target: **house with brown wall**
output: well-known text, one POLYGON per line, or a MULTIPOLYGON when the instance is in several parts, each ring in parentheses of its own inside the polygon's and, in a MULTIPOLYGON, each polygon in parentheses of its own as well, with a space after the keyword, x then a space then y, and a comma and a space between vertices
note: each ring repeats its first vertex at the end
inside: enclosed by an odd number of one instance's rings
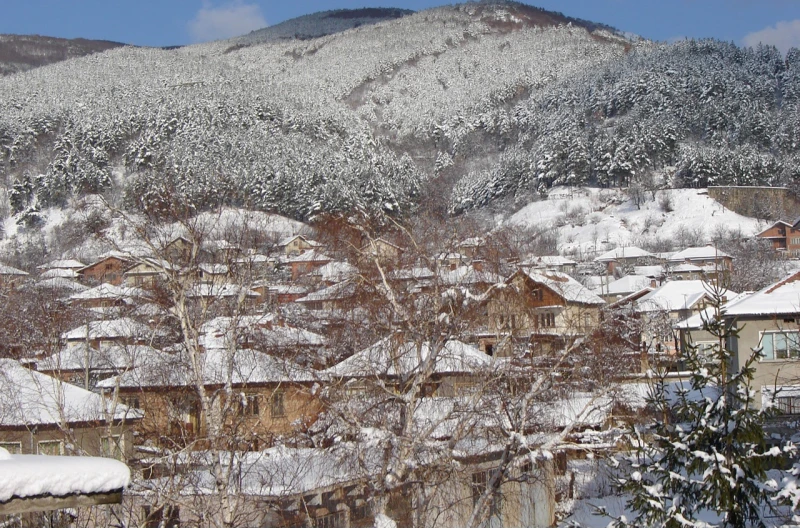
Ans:
POLYGON ((109 456, 125 460, 132 454, 132 429, 138 426, 142 417, 141 413, 113 400, 30 369, 11 359, 0 359, 0 442, 0 446, 12 453, 30 454, 109 456))
POLYGON ((97 284, 105 282, 118 286, 122 284, 124 271, 133 264, 132 260, 128 257, 120 254, 116 254, 106 256, 78 270, 77 273, 83 282, 90 284, 97 284))
POLYGON ((800 257, 800 217, 792 223, 782 221, 778 221, 756 235, 757 237, 770 241, 774 250, 785 251, 787 255, 795 258, 800 257))

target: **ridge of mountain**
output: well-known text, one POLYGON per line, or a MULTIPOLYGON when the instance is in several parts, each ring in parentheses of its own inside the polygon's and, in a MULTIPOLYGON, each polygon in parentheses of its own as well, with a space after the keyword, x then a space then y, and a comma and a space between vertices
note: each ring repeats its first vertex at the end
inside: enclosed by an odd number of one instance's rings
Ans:
POLYGON ((679 187, 730 184, 785 185, 800 175, 800 111, 800 52, 790 50, 785 59, 772 47, 744 48, 712 40, 659 43, 627 38, 612 28, 578 21, 520 3, 466 3, 426 10, 309 39, 285 38, 235 47, 235 39, 168 50, 125 47, 0 79, 0 90, 8 96, 0 101, 0 175, 7 188, 7 205, 22 223, 36 222, 37 212, 87 193, 104 193, 131 208, 167 209, 184 204, 199 209, 226 204, 274 212, 307 220, 322 212, 411 213, 421 205, 456 214, 483 207, 517 208, 556 185, 653 186, 653 173, 667 173, 658 185, 679 187))
POLYGON ((25 35, 4 34, 0 36, 0 76, 16 73, 73 58, 101 52, 126 45, 122 43, 103 40, 93 40, 81 38, 69 39, 36 35, 25 35))

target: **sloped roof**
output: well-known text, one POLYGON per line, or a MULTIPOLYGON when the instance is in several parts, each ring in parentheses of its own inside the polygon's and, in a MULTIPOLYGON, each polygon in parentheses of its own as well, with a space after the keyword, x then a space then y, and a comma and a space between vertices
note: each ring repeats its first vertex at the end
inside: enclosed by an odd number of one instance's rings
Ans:
POLYGON ((77 260, 71 259, 66 259, 62 260, 54 260, 42 265, 37 266, 37 269, 45 270, 58 269, 68 269, 75 270, 80 269, 86 266, 86 265, 77 260))
POLYGON ((327 301, 347 299, 353 296, 356 290, 356 285, 354 282, 347 280, 311 293, 295 301, 299 303, 305 303, 327 301))
POLYGON ((671 262, 680 262, 688 260, 712 260, 722 258, 732 258, 730 255, 710 245, 705 246, 686 248, 672 255, 668 260, 671 262))
MULTIPOLYGON (((201 380, 206 385, 219 385, 228 382, 237 385, 294 382, 312 382, 319 378, 312 369, 302 367, 288 360, 269 355, 252 349, 236 349, 232 354, 223 349, 212 348, 198 355, 201 380)), ((118 383, 120 388, 171 387, 190 386, 194 384, 198 374, 191 367, 190 361, 179 353, 173 354, 161 353, 157 358, 150 362, 138 366, 120 375, 99 382, 98 387, 114 388, 118 383)))
POLYGON ((347 279, 358 273, 358 268, 348 262, 338 261, 332 261, 318 268, 311 273, 314 276, 319 276, 323 281, 330 282, 339 282, 347 279))
POLYGON ((520 267, 544 267, 551 266, 556 267, 563 266, 576 265, 577 262, 568 258, 558 255, 549 255, 547 256, 532 256, 527 258, 520 263, 520 267))
POLYGON ((79 326, 69 331, 62 334, 61 338, 65 340, 73 340, 87 339, 87 331, 89 339, 137 338, 144 339, 153 335, 154 331, 146 325, 127 317, 113 319, 98 321, 92 321, 84 325, 79 326))
POLYGON ((637 275, 629 275, 611 282, 593 291, 597 293, 605 295, 621 295, 636 292, 651 285, 651 279, 649 277, 637 275))
POLYGON ((452 286, 478 284, 490 284, 503 283, 505 278, 497 274, 486 271, 479 271, 471 266, 460 266, 453 270, 448 270, 444 269, 440 270, 440 277, 443 284, 452 286))
POLYGON ((800 272, 795 271, 783 279, 735 303, 730 303, 726 308, 726 315, 731 316, 756 316, 795 315, 800 314, 800 272))
MULTIPOLYGON (((520 271, 516 272, 527 276, 530 280, 543 285, 561 297, 567 302, 574 303, 592 305, 599 305, 606 304, 604 300, 570 276, 564 273, 553 271, 544 271, 540 272, 532 271, 520 271)), ((513 279, 514 275, 509 280, 513 279)))
POLYGON ((774 227, 778 226, 778 225, 782 224, 787 227, 793 227, 793 225, 787 222, 780 220, 778 220, 760 232, 755 234, 755 236, 765 238, 784 238, 782 237, 763 237, 761 236, 774 227))
MULTIPOLYGON (((433 353, 430 342, 418 344, 407 342, 397 343, 392 337, 385 338, 324 371, 324 374, 336 377, 360 377, 403 376, 412 374, 419 370, 433 353)), ((449 340, 436 350, 435 364, 431 372, 439 374, 452 373, 470 373, 492 364, 492 358, 473 346, 456 340, 449 340)))
MULTIPOLYGON (((673 328, 691 330, 703 328, 705 323, 712 320, 715 314, 715 306, 710 306, 700 312, 675 324, 673 328)), ((727 312, 728 307, 734 305, 752 295, 753 295, 753 292, 744 292, 736 295, 725 303, 721 309, 721 313, 727 312)))
POLYGON ((602 254, 594 259, 599 262, 605 262, 631 258, 637 258, 654 257, 655 255, 636 246, 630 246, 626 247, 619 247, 602 254))
MULTIPOLYGON (((711 297, 714 287, 706 282, 701 280, 668 281, 643 297, 636 302, 636 310, 641 312, 660 311, 675 311, 691 309, 702 299, 711 297)), ((735 295, 735 292, 727 291, 722 292, 728 296, 735 295)))
POLYGON ((0 275, 23 276, 28 276, 29 274, 22 270, 6 265, 0 263, 0 275))
POLYGON ((138 288, 118 286, 108 283, 101 283, 101 284, 70 296, 70 300, 75 301, 108 299, 121 300, 130 303, 135 299, 144 295, 144 291, 138 288))
POLYGON ((99 349, 89 346, 84 342, 71 342, 54 354, 36 362, 38 369, 43 371, 70 370, 82 370, 88 367, 94 370, 116 371, 130 368, 149 361, 161 353, 154 348, 144 345, 112 345, 99 349))
POLYGON ((79 276, 73 269, 65 268, 52 268, 46 270, 39 275, 40 279, 59 278, 75 279, 79 276))
POLYGON ((69 384, 47 375, 26 368, 16 361, 9 359, 0 359, 0 425, 7 426, 36 425, 102 421, 112 418, 116 419, 141 417, 141 412, 119 404, 114 407, 111 401, 100 395, 69 384))
POLYGON ((329 262, 333 260, 332 258, 326 255, 317 249, 309 249, 298 255, 286 258, 284 262, 288 263, 301 262, 329 262))
POLYGON ((45 288, 65 290, 76 292, 86 291, 89 287, 71 279, 57 277, 36 281, 35 286, 39 288, 45 288))
POLYGON ((325 345, 325 338, 319 334, 300 328, 276 325, 271 324, 277 319, 272 314, 245 316, 237 318, 227 317, 217 317, 202 325, 201 330, 200 342, 206 349, 215 348, 225 348, 232 344, 230 339, 247 335, 256 339, 258 344, 271 348, 306 347, 316 347, 325 345))

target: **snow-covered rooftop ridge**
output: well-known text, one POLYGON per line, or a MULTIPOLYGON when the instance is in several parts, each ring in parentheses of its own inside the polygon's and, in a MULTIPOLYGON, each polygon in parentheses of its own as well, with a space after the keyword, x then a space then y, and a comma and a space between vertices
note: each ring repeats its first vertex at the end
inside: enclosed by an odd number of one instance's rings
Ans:
POLYGON ((356 284, 351 280, 347 280, 311 293, 299 299, 295 302, 303 303, 327 301, 339 300, 346 299, 353 296, 356 291, 356 284))
MULTIPOLYGON (((706 308, 700 312, 675 324, 673 328, 680 329, 693 330, 702 329, 706 323, 713 320, 717 309, 713 305, 706 308)), ((732 296, 721 308, 720 312, 727 312, 728 308, 754 294, 751 292, 743 292, 732 296)))
POLYGON ((627 294, 638 291, 644 288, 651 286, 653 281, 650 277, 638 275, 628 275, 592 290, 601 295, 616 295, 627 294))
POLYGON ((800 272, 795 271, 783 279, 747 297, 726 306, 726 315, 731 316, 766 316, 800 314, 800 272))
POLYGON ((119 286, 108 283, 101 283, 101 284, 70 296, 70 300, 89 300, 112 299, 122 300, 127 302, 135 298, 144 296, 145 292, 139 288, 119 286))
POLYGON ((232 340, 239 342, 243 340, 251 340, 256 348, 265 349, 295 347, 317 347, 325 345, 325 337, 304 329, 273 324, 276 320, 274 314, 262 314, 235 318, 229 317, 218 317, 204 324, 200 330, 200 344, 207 349, 214 348, 229 348, 237 345, 232 340))
POLYGON ((332 258, 323 253, 318 249, 309 249, 297 255, 286 258, 285 263, 302 262, 329 262, 333 260, 332 258))
MULTIPOLYGON (((711 299, 715 290, 714 286, 702 280, 680 280, 667 282, 641 298, 636 303, 636 310, 641 312, 660 311, 676 311, 692 309, 702 299, 711 299)), ((728 290, 720 289, 719 293, 729 297, 736 294, 728 290)))
POLYGON ((581 284, 569 275, 561 272, 551 271, 521 271, 528 277, 535 282, 544 285, 555 293, 562 297, 565 301, 582 304, 597 305, 605 304, 604 300, 587 288, 581 284))
POLYGON ((503 283, 506 278, 492 272, 476 270, 473 266, 460 266, 453 270, 445 269, 440 270, 440 278, 443 284, 451 286, 462 286, 474 284, 490 284, 503 283))
POLYGON ((336 377, 349 377, 402 376, 416 373, 430 357, 435 354, 432 372, 440 374, 447 373, 471 373, 492 364, 492 358, 471 345, 455 340, 450 340, 440 344, 432 345, 428 342, 418 343, 399 341, 391 337, 387 337, 324 371, 325 374, 336 377))
POLYGON ((0 392, 3 396, 0 400, 0 425, 9 426, 59 425, 83 422, 105 422, 111 420, 128 419, 140 417, 140 412, 120 404, 114 405, 111 401, 100 395, 24 367, 19 362, 9 359, 0 359, 0 392))
POLYGON ((595 261, 604 262, 626 259, 645 258, 650 258, 655 256, 655 255, 645 250, 635 246, 629 246, 627 247, 619 247, 604 253, 595 258, 595 261))
POLYGON ((69 331, 62 334, 61 338, 65 340, 96 339, 130 338, 145 340, 153 336, 156 331, 151 329, 146 325, 128 317, 107 320, 91 321, 84 325, 79 326, 69 331))
POLYGON ((99 382, 97 387, 110 388, 117 386, 124 388, 165 387, 178 387, 191 386, 199 379, 205 385, 220 385, 228 382, 238 386, 254 384, 286 383, 293 382, 299 383, 316 381, 320 377, 311 369, 302 367, 287 359, 277 357, 252 349, 236 349, 231 353, 224 349, 213 348, 207 350, 198 356, 197 360, 201 377, 197 377, 188 359, 179 354, 162 353, 151 362, 139 366, 120 375, 99 382))
POLYGON ((711 245, 705 245, 707 246, 692 247, 686 248, 673 254, 669 259, 670 262, 679 262, 695 260, 714 260, 722 258, 732 258, 731 256, 715 247, 711 245))
POLYGON ((54 260, 42 265, 37 266, 37 269, 44 270, 61 269, 74 270, 81 269, 87 265, 77 260, 71 259, 63 259, 61 260, 54 260))
POLYGON ((19 276, 26 276, 30 274, 22 270, 0 263, 0 275, 19 276))
POLYGON ((569 258, 558 255, 548 255, 546 256, 530 256, 519 263, 519 267, 546 267, 551 266, 555 267, 562 266, 569 266, 577 264, 577 262, 569 258))
POLYGON ((161 353, 155 349, 146 345, 124 345, 114 344, 97 349, 79 341, 69 343, 58 352, 36 362, 37 369, 43 371, 56 371, 79 370, 90 368, 94 370, 108 370, 115 371, 130 368, 149 361, 161 353))
POLYGON ((348 262, 340 261, 332 261, 312 271, 311 275, 320 277, 323 281, 330 282, 339 282, 349 278, 358 273, 358 268, 348 262))
POLYGON ((16 499, 45 496, 58 497, 73 496, 77 494, 94 494, 120 491, 130 484, 130 470, 124 463, 110 458, 31 455, 10 455, 7 450, 0 448, 0 503, 16 499))

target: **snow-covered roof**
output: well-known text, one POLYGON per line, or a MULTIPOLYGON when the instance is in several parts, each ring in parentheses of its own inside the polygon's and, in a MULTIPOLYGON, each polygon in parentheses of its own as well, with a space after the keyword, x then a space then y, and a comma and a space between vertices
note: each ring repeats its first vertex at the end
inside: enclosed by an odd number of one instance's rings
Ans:
POLYGON ((58 278, 76 279, 78 275, 73 269, 63 268, 51 268, 53 269, 48 269, 40 274, 40 279, 58 278))
POLYGON ((29 274, 22 270, 6 265, 0 263, 0 275, 19 276, 28 276, 29 274))
POLYGON ((317 291, 316 291, 296 300, 299 303, 306 303, 346 299, 355 295, 356 285, 353 281, 344 281, 317 291))
POLYGON ((644 288, 651 286, 651 280, 649 277, 637 275, 628 275, 593 290, 600 295, 623 295, 638 291, 644 288))
MULTIPOLYGON (((686 280, 682 281, 671 281, 665 283, 640 299, 636 303, 636 310, 640 312, 661 311, 676 311, 692 309, 700 300, 706 298, 710 299, 714 290, 713 286, 702 280, 686 280)), ((723 290, 724 295, 730 296, 736 293, 723 290)))
POLYGON ((155 332, 146 325, 127 317, 107 320, 93 321, 75 328, 62 334, 61 338, 68 341, 83 340, 88 339, 92 340, 97 339, 131 338, 146 339, 153 335, 155 332))
MULTIPOLYGON (((545 286, 568 302, 581 304, 596 305, 606 304, 604 300, 570 276, 564 273, 553 271, 541 271, 543 272, 529 271, 527 272, 521 271, 517 273, 522 273, 535 282, 545 286)), ((513 275, 509 280, 513 280, 513 275)))
POLYGON ((115 344, 99 349, 89 346, 84 342, 70 342, 58 352, 36 362, 37 369, 41 371, 55 371, 82 370, 88 367, 94 370, 115 371, 131 368, 137 365, 150 361, 161 352, 146 345, 121 345, 115 344))
POLYGON ((265 284, 267 291, 272 294, 304 294, 308 292, 308 287, 306 286, 295 284, 265 284))
POLYGON ((240 339, 246 336, 256 341, 256 345, 262 348, 315 347, 323 346, 326 342, 323 336, 304 329, 273 324, 276 318, 273 314, 244 316, 236 318, 228 317, 217 317, 205 323, 200 330, 200 339, 201 345, 208 349, 213 348, 225 348, 232 344, 229 339, 235 338, 240 339))
POLYGON ((224 298, 237 297, 241 295, 245 297, 260 297, 259 293, 239 285, 235 284, 214 284, 201 283, 192 286, 186 294, 187 298, 224 298))
POLYGON ((708 244, 707 246, 686 248, 672 255, 668 260, 671 262, 678 262, 698 260, 715 260, 721 258, 732 258, 730 255, 708 244))
POLYGON ((800 272, 794 272, 783 279, 745 298, 726 306, 726 315, 731 316, 771 316, 785 314, 800 314, 800 272))
POLYGON ((101 283, 101 284, 70 296, 70 301, 99 300, 104 299, 121 300, 127 302, 131 302, 135 299, 144 296, 144 291, 138 288, 118 286, 108 283, 101 283))
POLYGON ((595 261, 602 262, 614 261, 618 260, 650 257, 654 257, 653 254, 638 247, 634 246, 629 246, 627 247, 619 247, 602 254, 594 259, 595 261))
POLYGON ((358 269, 353 265, 347 262, 339 261, 332 261, 313 271, 311 275, 320 277, 324 282, 339 282, 348 279, 357 273, 358 269))
POLYGON ((440 277, 443 284, 454 286, 462 286, 474 284, 490 284, 503 283, 505 278, 497 274, 486 271, 479 271, 471 266, 460 266, 453 270, 440 269, 440 277))
MULTIPOLYGON (((235 385, 295 382, 312 382, 319 378, 313 370, 302 367, 286 359, 280 358, 251 349, 236 349, 231 353, 223 349, 213 348, 205 351, 197 357, 202 380, 205 385, 215 385, 224 384, 229 381, 235 385)), ((179 353, 174 354, 162 353, 152 361, 138 366, 120 375, 99 382, 97 387, 112 388, 118 385, 122 388, 166 387, 192 386, 197 377, 191 366, 191 362, 179 353)))
POLYGON ((410 268, 400 269, 393 272, 391 276, 397 280, 417 280, 430 279, 434 277, 434 273, 427 267, 414 267, 410 268))
POLYGON ((100 395, 24 367, 17 361, 10 359, 0 359, 0 426, 25 426, 103 421, 126 418, 130 419, 141 417, 141 412, 113 402, 100 395))
POLYGON ((72 259, 65 259, 63 260, 54 260, 42 265, 38 266, 37 265, 37 269, 46 270, 60 269, 73 270, 77 270, 85 267, 85 264, 79 261, 72 259))
MULTIPOLYGON (((385 338, 328 369, 323 373, 336 377, 403 376, 416 373, 433 353, 430 342, 421 343, 399 342, 390 337, 385 338)), ((432 372, 437 374, 450 373, 470 373, 491 364, 492 358, 475 347, 456 340, 450 340, 434 348, 436 355, 432 372)))
POLYGON ((333 260, 332 258, 326 255, 317 249, 309 249, 298 255, 286 258, 284 262, 288 263, 301 262, 329 262, 333 260))
POLYGON ((652 278, 658 278, 664 276, 664 267, 660 265, 649 265, 645 266, 633 266, 634 275, 646 276, 652 278))
POLYGON ((556 267, 576 265, 577 262, 568 258, 558 255, 550 255, 546 256, 531 256, 522 261, 519 265, 522 267, 556 267))
POLYGON ((0 448, 0 504, 16 499, 22 499, 46 496, 51 497, 73 497, 79 494, 95 494, 119 491, 128 486, 130 482, 130 470, 124 463, 110 458, 31 455, 10 455, 7 450, 0 448))
MULTIPOLYGON (((689 330, 702 329, 705 323, 714 320, 715 310, 716 310, 714 306, 709 306, 698 313, 681 321, 674 325, 674 328, 679 329, 685 329, 689 330)), ((729 307, 750 296, 753 295, 753 292, 743 292, 732 296, 723 306, 721 311, 725 312, 729 307)))
POLYGON ((671 268, 671 272, 676 273, 692 273, 701 272, 705 271, 705 268, 689 263, 684 262, 671 268))
POLYGON ((51 278, 38 281, 35 283, 36 287, 53 289, 64 290, 75 292, 79 292, 86 291, 89 287, 78 282, 77 281, 65 278, 51 278))
POLYGON ((229 272, 229 268, 227 265, 216 263, 201 263, 198 267, 202 272, 207 274, 214 275, 224 275, 229 272))
POLYGON ((278 246, 284 247, 286 246, 296 239, 299 238, 304 239, 302 240, 313 247, 322 247, 322 244, 314 240, 308 238, 303 235, 293 235, 284 238, 278 242, 278 246))

